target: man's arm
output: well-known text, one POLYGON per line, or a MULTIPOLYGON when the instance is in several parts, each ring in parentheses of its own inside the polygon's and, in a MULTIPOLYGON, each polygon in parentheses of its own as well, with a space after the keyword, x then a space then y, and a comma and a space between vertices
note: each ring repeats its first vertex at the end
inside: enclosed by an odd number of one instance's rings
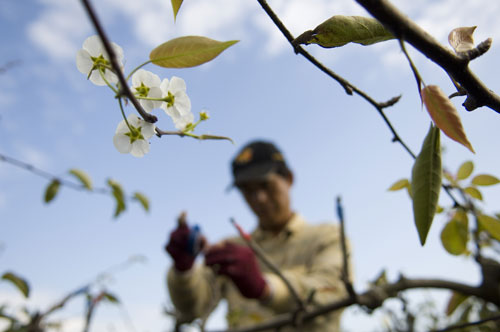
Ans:
POLYGON ((220 280, 216 280, 215 276, 212 271, 205 267, 200 265, 195 265, 193 268, 185 272, 178 271, 172 266, 168 272, 167 279, 167 284, 171 299, 179 314, 178 320, 183 323, 192 321, 197 318, 206 317, 216 306, 220 299, 220 280))
MULTIPOLYGON (((313 303, 322 304, 333 301, 345 296, 347 293, 344 285, 342 281, 342 273, 343 259, 340 244, 340 239, 338 228, 332 225, 320 225, 307 230, 306 236, 301 237, 301 241, 293 247, 298 251, 296 255, 304 255, 304 252, 308 257, 308 264, 296 266, 292 268, 286 268, 281 271, 297 292, 304 301, 314 292, 313 303)), ((288 312, 296 308, 296 303, 285 284, 277 275, 269 273, 264 274, 271 292, 270 299, 264 303, 277 313, 288 312)))
MULTIPOLYGON (((167 276, 167 284, 171 299, 178 312, 178 317, 179 322, 190 322, 194 319, 204 317, 210 313, 215 307, 220 297, 214 274, 207 268, 200 266, 193 266, 199 250, 194 250, 190 246, 190 239, 192 230, 188 226, 186 219, 186 214, 182 213, 179 217, 178 222, 178 226, 170 235, 169 241, 165 247, 166 252, 170 255, 173 261, 173 265, 170 269, 167 276)), ((198 249, 202 249, 206 245, 206 241, 203 237, 200 239, 200 245, 198 249)))

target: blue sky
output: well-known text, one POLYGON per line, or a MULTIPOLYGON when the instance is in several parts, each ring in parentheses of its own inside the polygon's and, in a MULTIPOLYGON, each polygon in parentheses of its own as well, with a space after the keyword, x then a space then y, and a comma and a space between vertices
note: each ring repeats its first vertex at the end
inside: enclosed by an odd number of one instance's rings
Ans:
MULTIPOLYGON (((291 199, 296 210, 312 222, 337 222, 334 212, 335 196, 342 195, 353 254, 357 290, 361 290, 385 267, 392 279, 401 272, 411 277, 444 277, 473 283, 479 281, 476 267, 465 259, 452 257, 443 250, 438 237, 445 219, 437 217, 424 248, 420 246, 412 218, 410 201, 404 192, 386 192, 394 181, 410 176, 412 159, 400 146, 391 142, 392 136, 376 111, 360 98, 346 95, 341 87, 292 51, 256 1, 185 1, 174 26, 169 0, 102 0, 94 3, 110 38, 125 49, 125 73, 146 60, 151 49, 168 39, 184 35, 202 35, 219 40, 241 40, 211 63, 190 69, 170 70, 151 66, 145 67, 162 77, 180 76, 185 80, 195 114, 206 108, 212 118, 198 127, 197 132, 230 136, 236 143, 173 137, 152 138, 150 153, 139 159, 116 152, 111 139, 121 116, 111 90, 91 84, 76 70, 75 57, 84 40, 94 33, 79 2, 56 0, 22 1, 4 0, 0 2, 0 37, 4 46, 0 50, 0 66, 16 60, 16 64, 0 76, 0 152, 62 177, 72 168, 80 168, 90 175, 96 187, 103 187, 110 177, 120 182, 128 193, 138 190, 150 196, 152 212, 146 213, 136 204, 130 203, 127 212, 113 220, 113 201, 109 197, 62 188, 59 196, 48 206, 41 201, 47 181, 12 165, 0 163, 0 272, 12 270, 29 280, 33 291, 29 306, 44 309, 103 270, 138 254, 148 260, 119 273, 106 286, 120 298, 137 331, 157 331, 170 325, 160 310, 168 300, 163 278, 170 261, 162 248, 179 212, 187 209, 189 221, 199 223, 211 243, 235 233, 228 221, 232 216, 250 231, 256 222, 237 191, 225 192, 230 180, 229 161, 243 144, 254 138, 272 139, 281 147, 296 176, 291 199)), ((386 112, 397 131, 416 153, 428 129, 430 118, 421 108, 413 76, 395 40, 370 47, 354 45, 328 50, 313 46, 306 47, 319 59, 380 102, 402 94, 401 102, 386 112)), ((498 47, 500 3, 483 0, 413 2, 400 0, 393 2, 444 44, 449 31, 455 27, 477 25, 476 42, 493 37, 492 50, 471 65, 475 72, 493 91, 498 91, 498 47)), ((476 172, 500 175, 498 147, 500 115, 486 108, 469 113, 461 108, 459 98, 454 100, 476 154, 444 137, 444 165, 454 172, 464 160, 474 160, 476 172)), ((269 1, 295 36, 335 14, 368 15, 354 1, 269 1)), ((409 47, 426 84, 439 84, 446 94, 454 91, 446 73, 409 47)), ((97 330, 126 330, 122 310, 105 304, 98 310, 94 323, 97 330)), ((62 313, 66 331, 78 330, 83 304, 77 301, 62 313)), ((342 325, 355 331, 379 323, 380 319, 365 322, 351 310, 342 325)), ((0 283, 0 303, 23 304, 22 300, 8 283, 0 283)), ((500 191, 495 187, 485 189, 485 211, 498 211, 500 191)), ((174 130, 172 122, 161 110, 156 110, 160 129, 174 130)), ((224 326, 221 311, 210 321, 210 326, 224 326)), ((450 200, 442 194, 441 205, 449 206, 450 200)))

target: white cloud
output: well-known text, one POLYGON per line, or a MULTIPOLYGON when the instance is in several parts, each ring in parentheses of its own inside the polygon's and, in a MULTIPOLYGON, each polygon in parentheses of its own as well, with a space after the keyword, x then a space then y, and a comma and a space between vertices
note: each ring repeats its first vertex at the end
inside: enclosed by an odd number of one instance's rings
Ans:
POLYGON ((32 22, 27 28, 27 34, 29 39, 51 57, 57 59, 74 58, 76 51, 79 47, 81 42, 79 41, 88 26, 87 20, 83 13, 82 9, 78 2, 71 1, 41 0, 45 8, 37 19, 32 22))
MULTIPOLYGON (((264 45, 267 54, 277 54, 289 50, 289 46, 282 35, 254 0, 239 1, 229 0, 193 0, 184 3, 174 24, 170 2, 162 0, 102 0, 98 5, 98 14, 105 23, 126 25, 131 28, 136 38, 146 45, 155 46, 174 36, 197 34, 219 39, 241 39, 264 45), (263 41, 253 38, 255 31, 264 35, 263 41), (125 20, 117 21, 117 17, 125 20)), ((446 43, 446 36, 451 29, 458 26, 479 25, 478 31, 487 37, 500 33, 500 21, 493 15, 500 10, 500 2, 491 3, 485 0, 464 0, 458 4, 455 0, 429 1, 417 5, 413 2, 395 0, 394 4, 443 43, 446 43)), ((72 58, 79 47, 84 34, 90 31, 87 17, 78 2, 50 0, 40 0, 46 8, 29 27, 28 32, 30 39, 52 57, 59 58, 72 58)), ((294 36, 316 26, 333 15, 370 15, 354 1, 305 0, 276 0, 268 2, 294 36)))
POLYGON ((485 38, 500 34, 500 22, 496 17, 500 9, 500 2, 470 0, 457 2, 452 0, 433 2, 426 6, 422 6, 415 19, 418 24, 419 24, 442 43, 447 44, 447 36, 452 29, 463 26, 479 26, 476 35, 480 32, 485 38))

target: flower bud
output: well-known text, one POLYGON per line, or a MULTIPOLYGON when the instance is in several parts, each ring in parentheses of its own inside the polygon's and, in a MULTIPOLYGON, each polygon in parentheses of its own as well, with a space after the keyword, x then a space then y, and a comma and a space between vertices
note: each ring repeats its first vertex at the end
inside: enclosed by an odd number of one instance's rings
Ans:
POLYGON ((209 117, 208 112, 204 111, 203 111, 199 113, 200 117, 200 120, 203 121, 209 119, 209 117))

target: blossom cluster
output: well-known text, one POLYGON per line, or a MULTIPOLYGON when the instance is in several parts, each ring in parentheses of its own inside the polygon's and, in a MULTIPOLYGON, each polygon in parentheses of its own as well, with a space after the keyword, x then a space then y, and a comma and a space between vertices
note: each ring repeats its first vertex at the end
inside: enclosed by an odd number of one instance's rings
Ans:
MULTIPOLYGON (((176 128, 180 131, 185 131, 192 127, 194 116, 191 110, 191 102, 187 94, 185 81, 181 78, 173 76, 170 80, 166 78, 162 80, 156 74, 140 68, 134 70, 131 79, 132 83, 131 90, 146 112, 151 113, 154 109, 161 108, 172 120, 176 128)), ((100 86, 108 86, 116 92, 118 87, 118 78, 111 65, 109 57, 98 35, 87 38, 84 42, 82 49, 78 51, 76 58, 77 69, 86 76, 94 84, 100 86)), ((116 149, 122 153, 129 153, 136 157, 141 157, 149 151, 149 139, 155 134, 155 126, 134 115, 130 115, 118 124, 113 140, 116 149)), ((124 55, 121 47, 114 43, 110 43, 116 55, 116 59, 122 68, 124 55)))

